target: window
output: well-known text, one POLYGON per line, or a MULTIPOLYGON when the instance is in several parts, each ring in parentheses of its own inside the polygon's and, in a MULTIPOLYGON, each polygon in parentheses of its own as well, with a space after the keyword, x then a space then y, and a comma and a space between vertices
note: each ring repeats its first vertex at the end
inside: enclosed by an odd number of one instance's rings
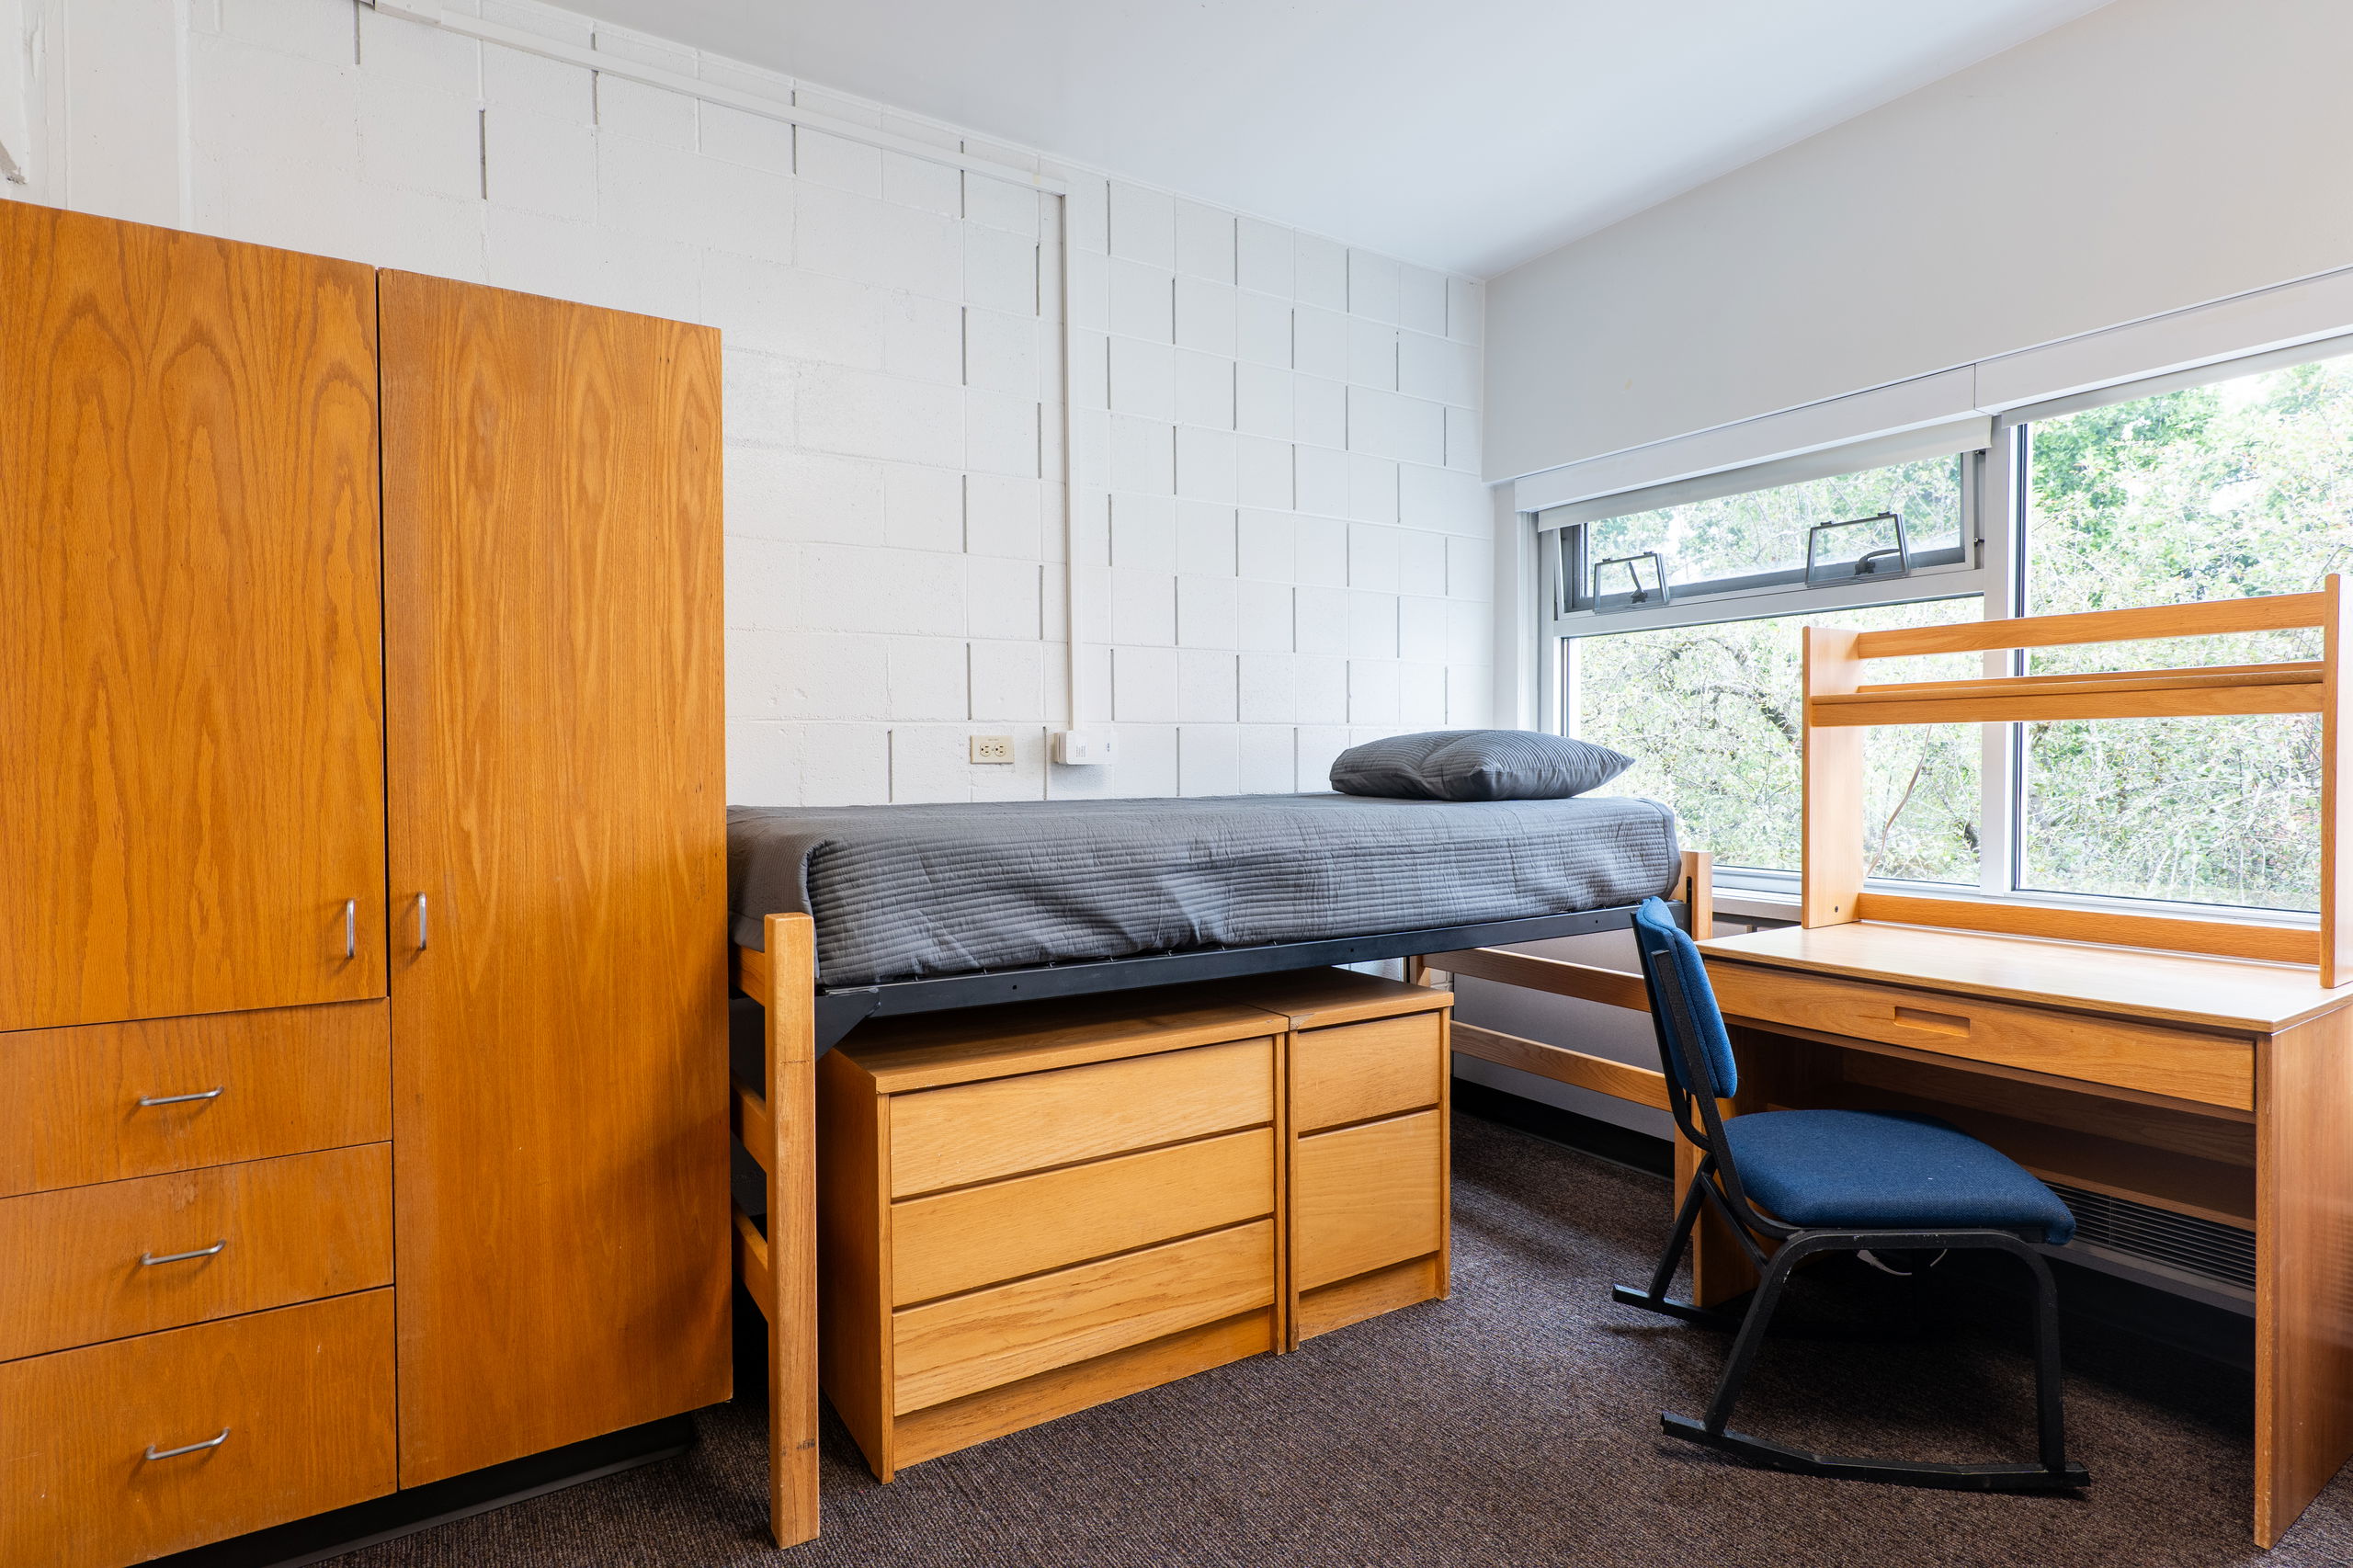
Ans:
MULTIPOLYGON (((1801 629, 1809 622, 1872 629, 1971 621, 1984 614, 1972 500, 1976 453, 1949 453, 1727 494, 1667 495, 1670 504, 1612 517, 1566 520, 1549 534, 1548 573, 1560 651, 1558 710, 1567 733, 1622 750, 1638 761, 1609 790, 1660 799, 1677 807, 1688 839, 1712 850, 1727 881, 1793 881, 1800 862, 1801 629)), ((1881 878, 1978 885, 1982 877, 1982 747, 1973 729, 1944 726, 1889 733, 1870 750, 1869 860, 1881 878)), ((1912 661, 1887 679, 1965 678, 1982 667, 1977 655, 1912 661)))
MULTIPOLYGON (((2307 591, 2353 561, 2353 357, 2283 367, 2027 422, 2017 434, 2025 471, 2023 612, 2039 614, 2307 591)), ((2305 715, 2032 724, 2022 727, 2018 887, 2029 890, 2298 910, 2318 909, 2319 721, 2305 715)), ((2318 656, 2316 631, 2040 653, 2026 666, 2038 672, 2189 662, 2229 664, 2318 656)))
MULTIPOLYGON (((1799 859, 1799 629, 1809 623, 1870 629, 2310 591, 2329 573, 2353 571, 2353 347, 2344 341, 2063 401, 2007 415, 1969 452, 1904 452, 1843 474, 1823 457, 1540 513, 1548 710, 1565 731, 1630 753, 1637 764, 1611 788, 1670 802, 1732 885, 1792 888, 1799 859)), ((1873 730, 1869 737, 1868 862, 1872 878, 2052 901, 2155 902, 2286 913, 2317 909, 2319 733, 2310 715, 1873 730)), ((1963 678, 1990 668, 2036 673, 2316 657, 2316 632, 1921 659, 1872 671, 1885 680, 1963 678)))

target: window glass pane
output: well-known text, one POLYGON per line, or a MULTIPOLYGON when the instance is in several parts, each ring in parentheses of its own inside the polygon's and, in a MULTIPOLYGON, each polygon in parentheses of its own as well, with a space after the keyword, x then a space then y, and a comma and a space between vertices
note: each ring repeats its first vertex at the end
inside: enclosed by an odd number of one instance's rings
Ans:
MULTIPOLYGON (((2066 415, 2030 428, 2026 610, 2049 614, 2309 591, 2353 558, 2353 359, 2341 358, 2266 372, 2066 415)), ((2026 724, 2020 884, 2032 889, 2289 909, 2317 908, 2319 735, 2313 716, 2252 717, 2026 724)), ((2318 632, 2289 632, 2037 651, 2027 666, 2036 673, 2316 658, 2318 632)))
MULTIPOLYGON (((1982 600, 1968 598, 1586 637, 1574 642, 1573 733, 1632 756, 1636 764, 1605 791, 1658 799, 1678 812, 1685 846, 1710 850, 1726 866, 1795 871, 1800 866, 1801 735, 1801 630, 1807 623, 1870 631, 1981 619, 1982 600)), ((1875 728, 1868 738, 1867 853, 1870 876, 1975 884, 1978 875, 1980 743, 1977 726, 1875 728)), ((1959 654, 1871 663, 1875 682, 1970 678, 1983 669, 1979 654, 1959 654)))
MULTIPOLYGON (((1902 515, 1909 547, 1915 555, 1961 544, 1962 458, 1954 456, 1824 478, 1591 523, 1586 555, 1590 563, 1656 551, 1665 557, 1667 583, 1676 585, 1805 567, 1808 531, 1813 526, 1893 513, 1902 515)), ((1893 543, 1892 525, 1826 531, 1817 550, 1820 562, 1847 561, 1893 543)), ((1622 594, 1629 588, 1624 568, 1608 568, 1600 576, 1604 595, 1622 594)))

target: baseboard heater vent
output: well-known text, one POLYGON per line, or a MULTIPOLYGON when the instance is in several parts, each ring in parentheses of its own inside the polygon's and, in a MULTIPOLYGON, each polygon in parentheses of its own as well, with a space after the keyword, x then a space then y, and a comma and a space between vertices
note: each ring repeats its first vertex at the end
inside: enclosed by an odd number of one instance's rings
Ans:
POLYGON ((2256 1282, 2256 1238, 2252 1230, 2179 1213, 2119 1197, 2053 1182, 2047 1184, 2076 1217, 2076 1243, 2158 1265, 2240 1290, 2252 1291, 2256 1282))

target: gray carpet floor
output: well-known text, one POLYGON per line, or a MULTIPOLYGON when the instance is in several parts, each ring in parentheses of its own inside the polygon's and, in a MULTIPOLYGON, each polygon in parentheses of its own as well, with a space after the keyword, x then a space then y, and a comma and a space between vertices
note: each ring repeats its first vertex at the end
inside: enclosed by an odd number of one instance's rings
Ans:
MULTIPOLYGON (((1663 1183, 1495 1124, 1457 1117, 1453 1296, 1313 1340, 1297 1354, 1245 1362, 915 1467, 887 1487, 874 1482, 829 1414, 821 1539, 784 1554, 765 1540, 764 1415, 753 1401, 704 1412, 689 1454, 352 1553, 344 1568, 620 1568, 1053 1565, 1445 1565, 1962 1564, 2302 1565, 2353 1562, 2353 1477, 2340 1477, 2274 1551, 2256 1552, 2247 1535, 2252 1472, 2250 1381, 2243 1375, 2120 1337, 2077 1332, 2068 1343, 2071 1449, 2096 1477, 2084 1496, 1983 1496, 1829 1482, 1750 1471, 1660 1435, 1657 1412, 1703 1410, 1726 1342, 1607 1301, 1609 1283, 1640 1278, 1668 1221, 1663 1183)), ((1783 1340, 1768 1348, 1743 1426, 1830 1449, 1923 1458, 2027 1457, 2031 1384, 2023 1355, 1998 1334, 1890 1345, 1783 1340)), ((1826 1276, 1792 1289, 1791 1312, 1881 1313, 1875 1278, 1826 1276)))

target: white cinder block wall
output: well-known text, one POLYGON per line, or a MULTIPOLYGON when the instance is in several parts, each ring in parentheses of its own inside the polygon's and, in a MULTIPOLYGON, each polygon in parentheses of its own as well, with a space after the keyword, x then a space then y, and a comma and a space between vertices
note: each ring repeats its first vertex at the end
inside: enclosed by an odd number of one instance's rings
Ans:
POLYGON ((546 6, 475 0, 485 17, 1005 164, 1001 180, 449 34, 346 0, 4 0, 29 35, 24 186, 6 194, 715 325, 725 340, 730 794, 737 802, 794 804, 1317 790, 1342 746, 1382 733, 1491 720, 1494 519, 1479 479, 1480 286, 971 137, 944 126, 546 6), (1086 722, 1114 722, 1123 759, 1113 768, 1050 767, 1044 736, 1068 720, 1058 199, 1022 183, 1040 167, 1071 187, 1074 515, 1086 722), (1015 733, 1014 767, 969 764, 972 733, 1015 733))

